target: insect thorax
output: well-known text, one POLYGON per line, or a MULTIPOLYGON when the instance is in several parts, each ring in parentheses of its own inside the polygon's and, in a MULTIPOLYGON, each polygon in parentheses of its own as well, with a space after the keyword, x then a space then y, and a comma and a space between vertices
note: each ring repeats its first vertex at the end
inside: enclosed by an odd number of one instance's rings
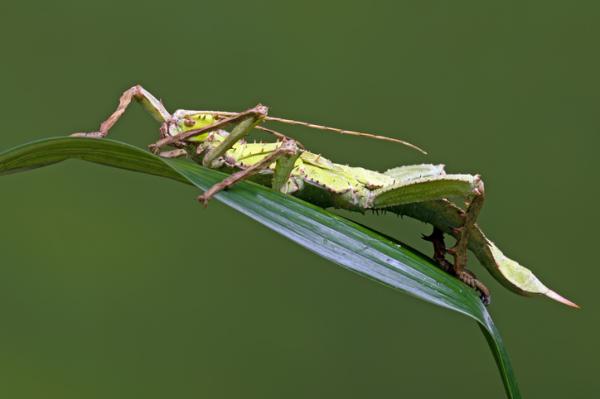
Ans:
MULTIPOLYGON (((185 110, 178 110, 173 113, 169 126, 169 134, 172 136, 189 131, 201 129, 214 123, 220 118, 216 115, 185 110)), ((209 135, 205 133, 190 138, 189 140, 192 141, 202 142, 206 140, 209 135)))

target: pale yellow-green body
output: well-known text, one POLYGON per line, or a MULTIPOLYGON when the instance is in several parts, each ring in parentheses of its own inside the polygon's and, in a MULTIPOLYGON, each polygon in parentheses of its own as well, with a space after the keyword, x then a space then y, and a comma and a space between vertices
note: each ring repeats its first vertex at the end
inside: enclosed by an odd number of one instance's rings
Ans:
MULTIPOLYGON (((341 208, 361 212, 369 210, 381 210, 413 217, 433 225, 448 234, 456 236, 455 229, 461 227, 463 210, 446 199, 440 199, 440 191, 447 196, 468 196, 480 177, 466 174, 446 174, 443 165, 426 164, 402 166, 382 172, 335 163, 321 155, 302 150, 295 162, 287 183, 282 191, 323 207, 341 208)), ((542 294, 571 306, 575 305, 548 288, 528 269, 503 254, 475 224, 471 232, 468 248, 498 281, 508 288, 522 295, 542 294)), ((238 141, 217 160, 213 162, 212 167, 230 172, 245 169, 261 162, 278 148, 280 142, 252 143, 238 141)), ((229 132, 219 130, 197 136, 192 139, 204 153, 220 144, 229 132)), ((213 115, 191 114, 198 122, 192 126, 182 126, 182 130, 197 128, 214 122, 213 115)), ((275 161, 253 179, 268 186, 276 165, 275 161)))

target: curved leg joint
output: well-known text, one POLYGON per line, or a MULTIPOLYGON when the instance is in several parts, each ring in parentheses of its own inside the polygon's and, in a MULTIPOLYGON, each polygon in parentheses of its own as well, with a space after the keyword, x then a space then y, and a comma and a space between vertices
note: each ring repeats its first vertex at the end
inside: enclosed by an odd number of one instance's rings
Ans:
POLYGON ((123 92, 119 100, 119 103, 116 109, 100 126, 99 130, 93 132, 75 133, 70 136, 77 137, 102 138, 107 136, 110 130, 113 126, 121 117, 134 99, 139 102, 153 115, 155 119, 163 123, 170 119, 170 115, 161 102, 148 92, 141 85, 136 85, 123 92))

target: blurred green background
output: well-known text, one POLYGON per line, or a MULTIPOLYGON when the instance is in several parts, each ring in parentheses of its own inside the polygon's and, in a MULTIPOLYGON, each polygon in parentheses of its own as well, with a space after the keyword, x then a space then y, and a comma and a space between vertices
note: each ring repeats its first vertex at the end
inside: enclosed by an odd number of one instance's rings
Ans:
MULTIPOLYGON (((490 308, 509 350, 525 398, 589 398, 598 393, 598 319, 597 198, 599 193, 595 150, 599 144, 600 56, 598 49, 600 6, 594 1, 363 1, 309 2, 253 1, 87 2, 60 0, 46 3, 21 2, 3 5, 0 16, 2 149, 43 137, 94 129, 114 108, 121 91, 138 82, 163 99, 168 109, 185 108, 241 110, 262 102, 271 106, 271 114, 399 137, 427 148, 428 157, 397 145, 280 126, 313 150, 340 161, 380 170, 409 162, 443 162, 449 171, 482 173, 489 197, 480 220, 486 232, 509 255, 535 271, 549 286, 583 306, 578 312, 541 298, 523 298, 506 291, 475 263, 472 267, 494 292, 490 308)), ((215 201, 205 210, 195 202, 196 190, 171 181, 74 161, 31 172, 1 178, 2 209, 0 287, 0 396, 8 398, 367 398, 502 398, 504 393, 492 356, 477 326, 470 320, 394 291, 334 266, 215 201)), ((157 138, 157 124, 136 105, 113 131, 113 138, 144 146, 157 138)), ((429 252, 418 236, 429 228, 407 219, 350 216, 429 252)))

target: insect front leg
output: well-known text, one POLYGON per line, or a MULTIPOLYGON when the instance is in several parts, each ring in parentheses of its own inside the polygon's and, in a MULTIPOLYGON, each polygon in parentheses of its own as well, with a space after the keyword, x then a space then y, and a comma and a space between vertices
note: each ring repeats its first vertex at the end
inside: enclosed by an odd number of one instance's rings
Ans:
POLYGON ((209 168, 214 160, 220 157, 236 143, 246 137, 255 126, 263 120, 267 113, 268 108, 258 105, 249 115, 245 117, 233 128, 228 136, 217 146, 213 148, 203 157, 202 165, 209 168))
POLYGON ((249 167, 232 174, 220 182, 212 186, 203 194, 198 197, 198 201, 202 202, 206 206, 211 198, 219 192, 228 188, 237 183, 246 179, 259 172, 268 168, 274 162, 276 162, 272 186, 276 190, 281 191, 288 179, 292 171, 294 164, 300 153, 297 143, 292 139, 282 141, 279 147, 260 161, 249 167))
POLYGON ((132 101, 134 99, 141 103, 150 113, 156 120, 162 123, 168 122, 171 118, 171 114, 167 111, 160 101, 147 91, 141 85, 136 85, 127 90, 121 95, 117 109, 101 124, 99 130, 94 132, 80 133, 75 133, 70 136, 83 137, 102 138, 107 136, 109 131, 124 113, 132 101))
POLYGON ((228 137, 217 146, 211 149, 203 158, 203 166, 209 167, 212 162, 221 156, 237 142, 247 136, 254 127, 263 121, 266 116, 269 108, 258 103, 258 105, 248 110, 227 118, 218 120, 211 124, 198 129, 189 130, 173 135, 169 135, 148 146, 152 152, 158 153, 162 147, 169 145, 173 145, 185 143, 189 139, 204 133, 220 129, 231 124, 236 124, 229 134, 228 137))

